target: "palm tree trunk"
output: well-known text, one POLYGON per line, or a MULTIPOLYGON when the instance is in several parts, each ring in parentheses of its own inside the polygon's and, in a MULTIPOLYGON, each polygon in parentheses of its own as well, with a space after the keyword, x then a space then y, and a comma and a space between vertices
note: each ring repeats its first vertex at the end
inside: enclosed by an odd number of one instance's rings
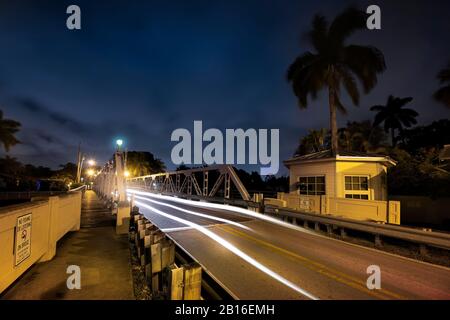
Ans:
POLYGON ((395 147, 396 145, 395 133, 395 129, 393 128, 391 128, 391 132, 392 146, 395 147))
POLYGON ((331 141, 331 147, 332 155, 334 156, 338 154, 338 150, 337 129, 336 111, 335 98, 335 89, 331 86, 329 86, 329 99, 330 119, 331 141))

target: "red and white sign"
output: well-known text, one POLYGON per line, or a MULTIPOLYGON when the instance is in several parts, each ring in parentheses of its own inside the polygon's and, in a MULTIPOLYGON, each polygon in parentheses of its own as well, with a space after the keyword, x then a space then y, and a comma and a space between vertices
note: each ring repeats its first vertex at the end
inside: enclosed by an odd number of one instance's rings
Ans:
POLYGON ((22 262, 28 258, 31 254, 31 237, 32 217, 32 213, 18 217, 15 230, 15 245, 14 249, 15 259, 15 266, 19 265, 22 262))

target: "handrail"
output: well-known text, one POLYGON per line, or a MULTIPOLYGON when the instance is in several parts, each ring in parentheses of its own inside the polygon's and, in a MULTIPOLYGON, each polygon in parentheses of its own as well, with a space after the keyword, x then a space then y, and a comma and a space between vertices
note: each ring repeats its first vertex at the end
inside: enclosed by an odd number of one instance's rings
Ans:
POLYGON ((265 213, 293 218, 335 226, 368 233, 376 235, 386 236, 399 239, 441 248, 450 249, 450 233, 431 231, 426 231, 415 228, 386 224, 382 224, 366 221, 361 221, 338 217, 333 217, 287 209, 269 205, 265 205, 265 213))
POLYGON ((86 187, 86 185, 82 185, 82 186, 72 189, 68 190, 68 192, 74 192, 82 190, 80 189, 85 189, 86 187))

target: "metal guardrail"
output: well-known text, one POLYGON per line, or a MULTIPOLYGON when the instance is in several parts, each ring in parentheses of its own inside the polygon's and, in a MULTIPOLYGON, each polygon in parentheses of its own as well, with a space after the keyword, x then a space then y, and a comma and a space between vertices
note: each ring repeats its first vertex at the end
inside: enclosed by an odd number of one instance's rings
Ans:
POLYGON ((419 244, 442 248, 450 250, 450 233, 431 231, 425 231, 420 229, 386 224, 381 224, 373 222, 353 220, 344 218, 327 216, 303 212, 284 208, 280 208, 276 206, 267 205, 263 208, 265 213, 275 216, 281 216, 284 220, 288 217, 292 219, 297 219, 309 222, 319 223, 326 225, 368 233, 377 236, 382 236, 394 238, 419 244))
POLYGON ((68 190, 68 192, 72 192, 81 191, 82 189, 86 189, 86 185, 82 185, 82 186, 72 189, 68 190))

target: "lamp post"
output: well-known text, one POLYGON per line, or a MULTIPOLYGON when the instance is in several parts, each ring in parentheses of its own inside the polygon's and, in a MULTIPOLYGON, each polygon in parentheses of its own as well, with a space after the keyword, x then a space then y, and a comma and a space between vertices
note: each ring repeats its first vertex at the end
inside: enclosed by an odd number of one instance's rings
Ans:
POLYGON ((117 150, 120 151, 122 144, 123 146, 123 141, 122 139, 118 139, 116 140, 117 150))

